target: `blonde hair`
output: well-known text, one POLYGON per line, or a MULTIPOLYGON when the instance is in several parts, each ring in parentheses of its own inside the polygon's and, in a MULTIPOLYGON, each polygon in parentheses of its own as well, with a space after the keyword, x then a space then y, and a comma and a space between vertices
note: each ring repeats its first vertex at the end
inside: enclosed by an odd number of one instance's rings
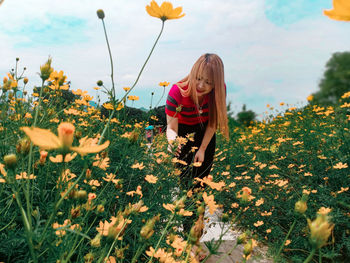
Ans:
POLYGON ((213 83, 212 82, 213 88, 209 95, 209 121, 208 125, 217 129, 219 128, 220 132, 228 139, 229 138, 228 123, 227 119, 226 96, 226 89, 224 79, 224 66, 222 61, 219 56, 215 54, 210 54, 208 53, 203 55, 196 61, 191 70, 190 74, 183 79, 178 82, 177 84, 180 89, 182 96, 186 97, 190 96, 198 108, 199 106, 198 99, 196 89, 196 80, 197 76, 207 69, 207 73, 212 77, 213 83), (188 89, 182 89, 186 86, 188 86, 188 89))

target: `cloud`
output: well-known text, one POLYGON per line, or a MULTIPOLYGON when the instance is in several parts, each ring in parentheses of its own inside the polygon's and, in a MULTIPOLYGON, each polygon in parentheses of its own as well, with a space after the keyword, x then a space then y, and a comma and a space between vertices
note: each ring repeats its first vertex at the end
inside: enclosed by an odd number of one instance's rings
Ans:
MULTIPOLYGON (((317 90, 318 81, 322 76, 325 64, 334 52, 347 50, 350 39, 348 32, 348 24, 330 20, 322 14, 322 10, 330 8, 330 2, 323 0, 270 1, 253 0, 249 1, 243 0, 228 1, 224 0, 178 0, 173 2, 174 6, 182 6, 185 14, 183 19, 166 21, 163 34, 140 78, 133 94, 141 96, 134 106, 149 108, 151 92, 155 92, 154 101, 158 101, 162 93, 158 86, 159 81, 176 82, 188 74, 193 64, 200 55, 207 52, 216 53, 224 60, 228 99, 239 110, 244 103, 250 109, 260 113, 265 111, 267 103, 297 103, 304 100, 308 95, 317 90)), ((109 56, 101 22, 96 15, 96 10, 102 8, 106 15, 105 21, 114 62, 114 75, 118 95, 122 96, 124 92, 121 88, 133 84, 145 61, 161 28, 161 20, 148 16, 144 8, 151 1, 102 0, 98 1, 86 0, 73 1, 67 0, 34 0, 30 1, 18 0, 5 1, 0 8, 0 50, 5 52, 0 62, 0 76, 5 75, 8 70, 15 65, 15 58, 20 57, 20 67, 26 66, 31 85, 41 85, 37 74, 40 65, 44 63, 50 54, 53 58, 53 66, 58 70, 63 70, 72 84, 72 88, 87 90, 95 97, 96 92, 93 88, 98 80, 103 80, 107 87, 111 87, 109 56)))

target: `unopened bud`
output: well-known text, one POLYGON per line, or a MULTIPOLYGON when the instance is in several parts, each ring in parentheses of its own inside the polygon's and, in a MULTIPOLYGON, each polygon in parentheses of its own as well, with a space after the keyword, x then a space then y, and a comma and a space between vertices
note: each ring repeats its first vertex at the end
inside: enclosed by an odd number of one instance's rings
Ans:
POLYGON ((99 19, 104 19, 105 17, 104 11, 102 9, 98 9, 97 11, 97 15, 99 19))
POLYGON ((24 84, 27 84, 28 82, 28 78, 26 76, 23 80, 24 84))
POLYGON ((24 138, 20 139, 16 146, 16 149, 17 153, 23 154, 24 155, 28 154, 28 153, 30 149, 30 145, 31 143, 29 139, 27 138, 24 138))
POLYGON ((17 156, 14 154, 11 154, 4 156, 4 162, 7 168, 8 168, 12 169, 16 167, 17 161, 17 156))
POLYGON ((246 256, 250 255, 251 254, 253 249, 253 245, 252 240, 249 240, 244 246, 243 250, 243 254, 246 256))
POLYGON ((78 190, 80 191, 76 191, 74 195, 75 198, 80 199, 86 199, 87 197, 87 192, 84 190, 78 190))
POLYGON ((304 201, 300 200, 296 202, 295 205, 295 209, 294 207, 295 212, 300 214, 304 214, 307 209, 307 203, 304 201))
POLYGON ((97 85, 100 86, 104 85, 103 84, 103 82, 104 81, 101 80, 97 81, 97 85))
POLYGON ((103 205, 101 204, 97 205, 97 209, 96 207, 97 212, 102 213, 103 213, 105 209, 103 205))
POLYGON ((100 245, 101 241, 100 243, 101 239, 101 235, 99 232, 95 237, 95 238, 90 241, 91 246, 94 247, 100 247, 101 243, 100 245))

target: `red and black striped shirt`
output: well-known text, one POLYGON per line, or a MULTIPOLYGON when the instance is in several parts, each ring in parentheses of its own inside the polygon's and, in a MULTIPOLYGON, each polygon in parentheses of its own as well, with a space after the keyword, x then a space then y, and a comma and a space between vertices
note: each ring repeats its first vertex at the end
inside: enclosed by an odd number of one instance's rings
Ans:
MULTIPOLYGON (((197 107, 193 101, 190 96, 186 97, 183 97, 178 86, 175 83, 170 90, 167 99, 166 103, 165 112, 169 116, 178 118, 178 123, 189 125, 194 125, 207 122, 209 119, 209 94, 206 94, 201 104, 197 107), (179 110, 177 113, 177 109, 179 110)), ((188 86, 185 86, 183 89, 187 90, 188 86)))

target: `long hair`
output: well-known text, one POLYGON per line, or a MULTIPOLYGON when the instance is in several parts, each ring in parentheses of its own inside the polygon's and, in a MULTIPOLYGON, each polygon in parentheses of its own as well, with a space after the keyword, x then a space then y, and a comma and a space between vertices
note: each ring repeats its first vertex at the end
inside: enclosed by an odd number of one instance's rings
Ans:
POLYGON ((209 121, 208 125, 217 129, 228 139, 229 135, 226 102, 226 89, 224 79, 224 66, 222 61, 219 56, 215 54, 210 54, 208 53, 203 55, 196 61, 191 70, 190 74, 183 79, 178 82, 177 85, 180 89, 182 96, 186 97, 190 96, 195 104, 199 107, 198 99, 196 89, 196 77, 200 74, 205 70, 212 77, 213 83, 212 82, 213 88, 209 95, 209 121), (182 89, 186 86, 189 88, 186 89, 182 89))

